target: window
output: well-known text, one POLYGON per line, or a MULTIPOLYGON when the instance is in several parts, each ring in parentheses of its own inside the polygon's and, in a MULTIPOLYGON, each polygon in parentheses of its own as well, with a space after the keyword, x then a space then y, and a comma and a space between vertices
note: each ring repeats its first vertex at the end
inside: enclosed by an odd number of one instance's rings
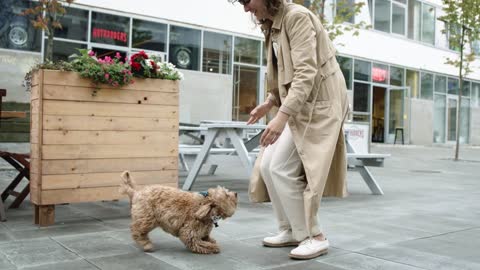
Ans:
POLYGON ((408 1, 408 38, 419 41, 421 38, 421 2, 420 2, 416 0, 412 0, 408 1))
POLYGON ((262 42, 262 64, 263 66, 267 66, 267 52, 265 42, 262 42))
POLYGON ((403 35, 405 35, 406 15, 406 9, 404 5, 401 5, 394 2, 392 2, 392 33, 403 35))
POLYGON ((200 70, 200 51, 201 35, 201 31, 193 29, 171 25, 170 28, 169 60, 172 63, 178 67, 178 68, 192 70, 200 70))
POLYGON ((63 28, 59 29, 55 29, 54 36, 60 38, 76 40, 83 41, 87 41, 88 25, 88 11, 86 10, 78 9, 74 8, 66 7, 66 13, 60 22, 63 28))
POLYGON ((421 41, 433 45, 435 41, 435 7, 427 4, 423 3, 422 8, 422 34, 421 41))
POLYGON ((406 79, 406 85, 410 87, 410 91, 412 99, 413 98, 418 98, 419 96, 419 75, 417 71, 409 70, 407 70, 406 79))
POLYGON ((416 0, 410 0, 408 4, 408 38, 419 41, 434 45, 435 41, 435 35, 436 11, 434 6, 423 3, 416 0))
POLYGON ((380 83, 384 83, 384 84, 388 83, 389 79, 388 65, 387 67, 387 65, 378 64, 374 63, 372 69, 372 82, 380 83))
POLYGON ((248 39, 246 38, 236 37, 235 40, 234 57, 234 61, 243 63, 252 64, 256 64, 256 65, 260 64, 260 48, 261 42, 257 40, 248 39))
POLYGON ((147 21, 137 19, 133 19, 132 36, 132 48, 144 49, 147 50, 164 52, 166 51, 167 35, 167 25, 165 24, 147 21))
POLYGON ((469 130, 470 124, 470 99, 466 98, 463 98, 461 102, 460 115, 460 120, 459 118, 460 124, 460 133, 459 131, 460 136, 459 140, 461 144, 462 143, 468 144, 469 142, 469 134, 470 128, 469 130))
POLYGON ((473 41, 471 45, 471 49, 472 51, 475 55, 480 56, 480 40, 477 40, 473 41))
POLYGON ((462 87, 463 85, 462 89, 463 87, 462 93, 462 97, 466 97, 469 98, 470 96, 470 82, 468 81, 463 81, 463 83, 462 87))
POLYGON ((123 46, 128 46, 129 28, 129 23, 130 19, 127 17, 117 16, 115 15, 96 12, 92 12, 91 41, 99 43, 123 46))
POLYGON ((406 0, 370 0, 368 1, 371 17, 374 13, 373 20, 374 29, 385 32, 389 33, 393 33, 401 35, 406 35, 406 0), (372 11, 372 6, 374 7, 374 10, 372 11))
POLYGON ((447 90, 446 84, 447 80, 446 77, 437 75, 435 77, 435 87, 434 89, 436 93, 446 94, 447 90))
POLYGON ((459 81, 458 79, 448 78, 448 84, 447 91, 448 89, 448 94, 458 95, 459 85, 459 81))
POLYGON ((345 22, 354 23, 355 15, 355 1, 353 0, 336 0, 336 7, 335 5, 336 12, 336 16, 339 16, 344 19, 345 22))
POLYGON ((367 113, 370 112, 369 105, 369 101, 370 85, 368 84, 355 82, 354 84, 353 101, 353 111, 356 112, 363 112, 367 113))
POLYGON ((350 58, 339 56, 337 56, 337 60, 339 64, 345 79, 346 83, 347 89, 352 89, 352 77, 353 73, 352 72, 352 63, 354 61, 350 58))
MULTIPOLYGON (((54 40, 53 49, 53 57, 52 61, 60 61, 58 60, 69 61, 69 57, 74 54, 79 54, 78 48, 79 49, 86 49, 88 45, 77 43, 60 41, 54 40)), ((46 47, 47 40, 45 40, 45 45, 46 47)))
POLYGON ((471 99, 472 101, 473 106, 480 106, 480 83, 472 83, 471 99))
POLYGON ((231 67, 232 59, 231 55, 232 41, 232 36, 210 32, 204 32, 203 53, 203 66, 202 70, 206 72, 218 73, 223 74, 231 74, 231 67))
POLYGON ((364 61, 360 60, 355 60, 354 65, 354 78, 355 80, 370 81, 371 69, 371 63, 369 62, 364 61))
POLYGON ((433 74, 427 73, 423 73, 422 71, 421 76, 421 94, 419 98, 432 100, 433 98, 433 85, 434 87, 433 78, 433 74))
POLYGON ((446 96, 444 95, 439 94, 435 94, 434 103, 434 133, 433 140, 434 138, 434 143, 443 143, 445 142, 446 132, 446 96))
POLYGON ((41 31, 34 28, 30 22, 31 18, 27 16, 22 16, 21 13, 25 10, 34 6, 35 4, 29 1, 2 1, 0 3, 0 48, 40 52, 41 50, 41 31))
POLYGON ((404 68, 397 67, 391 66, 390 69, 390 84, 393 85, 398 86, 402 86, 404 85, 404 81, 405 73, 404 68))
POLYGON ((374 29, 389 33, 390 31, 390 19, 391 15, 390 10, 391 10, 390 6, 391 4, 390 0, 375 0, 375 11, 374 25, 374 29))

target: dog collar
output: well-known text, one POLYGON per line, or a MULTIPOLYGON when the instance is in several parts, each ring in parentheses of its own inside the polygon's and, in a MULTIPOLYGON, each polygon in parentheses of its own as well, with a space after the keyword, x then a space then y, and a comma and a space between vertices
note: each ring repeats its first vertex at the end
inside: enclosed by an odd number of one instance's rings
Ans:
POLYGON ((215 227, 216 227, 220 226, 218 224, 218 221, 222 218, 219 216, 212 216, 211 219, 215 227))
MULTIPOLYGON (((220 216, 211 216, 211 219, 215 227, 216 227, 220 226, 218 225, 218 221, 222 219, 221 218, 220 216)), ((202 191, 198 193, 202 195, 202 196, 207 197, 209 195, 208 191, 202 191)))

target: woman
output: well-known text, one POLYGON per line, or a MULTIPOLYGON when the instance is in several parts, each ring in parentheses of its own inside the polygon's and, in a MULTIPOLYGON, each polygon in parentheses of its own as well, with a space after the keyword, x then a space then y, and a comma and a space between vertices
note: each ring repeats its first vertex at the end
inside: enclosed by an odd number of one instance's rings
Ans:
POLYGON ((299 245, 291 251, 289 256, 298 259, 311 259, 326 253, 330 244, 318 226, 317 214, 322 194, 345 197, 346 153, 344 140, 343 125, 348 108, 345 80, 336 60, 334 47, 318 18, 305 7, 280 0, 238 0, 246 12, 252 13, 261 26, 265 36, 265 43, 267 47, 267 82, 269 95, 266 102, 256 107, 250 114, 249 124, 258 121, 274 106, 279 106, 278 114, 269 122, 260 140, 262 146, 266 147, 260 161, 260 174, 266 185, 279 224, 280 232, 277 236, 264 238, 263 244, 268 247, 291 246, 299 245))

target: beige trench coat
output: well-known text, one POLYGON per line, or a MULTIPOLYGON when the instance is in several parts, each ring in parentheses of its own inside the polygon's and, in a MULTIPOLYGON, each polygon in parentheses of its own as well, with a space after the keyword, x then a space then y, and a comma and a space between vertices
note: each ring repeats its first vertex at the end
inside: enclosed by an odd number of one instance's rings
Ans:
POLYGON ((322 195, 342 197, 346 196, 346 149, 343 130, 343 123, 347 114, 348 106, 345 80, 335 57, 335 50, 325 30, 316 16, 302 6, 284 2, 271 24, 262 26, 266 41, 267 51, 267 85, 269 94, 268 98, 274 101, 280 110, 290 115, 288 122, 298 152, 303 164, 308 185, 304 193, 304 197, 307 223, 311 225, 316 217, 322 195), (277 50, 277 58, 273 51, 277 50))

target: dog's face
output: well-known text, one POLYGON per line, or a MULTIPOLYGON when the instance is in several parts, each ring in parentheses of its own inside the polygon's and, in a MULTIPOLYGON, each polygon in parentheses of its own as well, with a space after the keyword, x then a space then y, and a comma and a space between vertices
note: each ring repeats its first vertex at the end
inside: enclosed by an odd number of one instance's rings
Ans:
POLYGON ((212 208, 211 212, 212 216, 219 216, 223 219, 230 217, 233 215, 236 209, 238 200, 236 192, 229 191, 229 190, 223 187, 217 186, 219 187, 208 189, 209 196, 212 202, 212 208))

